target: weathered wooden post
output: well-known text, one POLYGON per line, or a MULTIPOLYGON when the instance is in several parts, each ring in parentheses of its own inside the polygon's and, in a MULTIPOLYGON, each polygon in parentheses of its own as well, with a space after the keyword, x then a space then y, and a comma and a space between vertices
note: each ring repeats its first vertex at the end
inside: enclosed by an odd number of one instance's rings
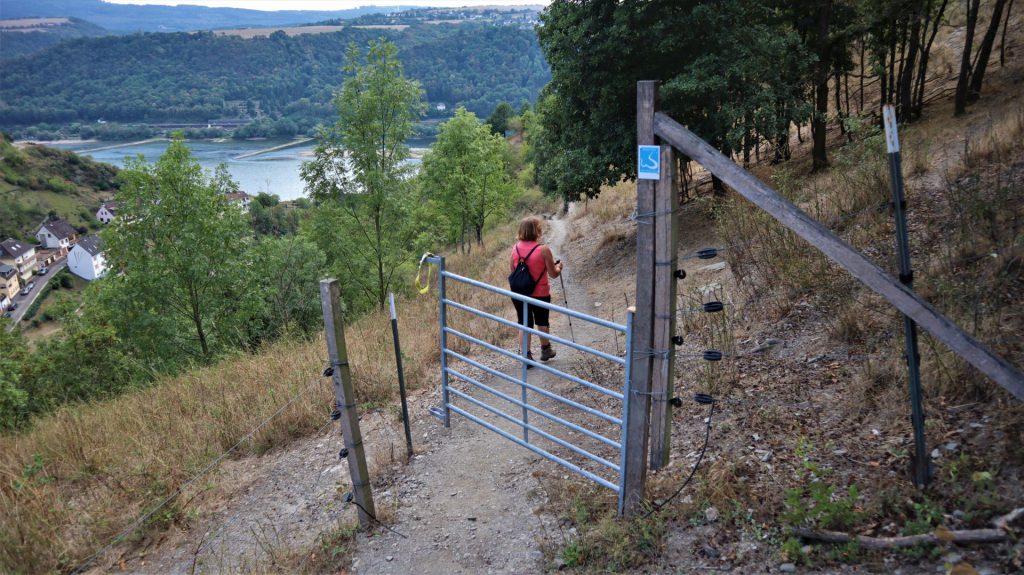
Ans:
MULTIPOLYGON (((628 516, 640 510, 645 491, 652 361, 654 286, 654 256, 655 242, 653 220, 649 219, 654 212, 654 181, 650 179, 637 179, 637 256, 636 307, 630 353, 632 353, 630 394, 626 419, 627 438, 625 448, 625 471, 623 481, 623 513, 628 516)), ((650 146, 654 144, 654 116, 656 109, 657 81, 639 81, 637 85, 637 146, 650 146)))
POLYGON ((336 406, 341 413, 341 426, 353 490, 354 501, 357 505, 360 525, 365 528, 369 526, 375 512, 364 447, 358 422, 358 417, 344 331, 344 316, 340 300, 340 289, 335 278, 321 280, 320 287, 326 339, 330 364, 334 370, 332 376, 336 406))
POLYGON ((678 200, 675 191, 675 165, 673 147, 662 144, 660 154, 661 163, 660 178, 655 185, 655 216, 653 220, 655 232, 653 347, 657 353, 653 356, 651 397, 650 452, 650 468, 655 471, 668 464, 671 440, 672 412, 671 400, 673 395, 675 359, 673 338, 676 334, 677 250, 677 210, 678 200))

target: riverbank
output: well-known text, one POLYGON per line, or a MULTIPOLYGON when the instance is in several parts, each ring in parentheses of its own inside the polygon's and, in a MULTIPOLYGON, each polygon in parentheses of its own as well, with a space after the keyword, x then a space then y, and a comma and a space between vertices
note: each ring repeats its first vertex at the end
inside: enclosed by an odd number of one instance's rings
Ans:
POLYGON ((81 150, 75 150, 75 153, 82 154, 86 154, 103 151, 127 147, 143 145, 160 142, 165 142, 170 141, 169 139, 160 137, 162 138, 152 138, 138 141, 126 142, 81 150))
POLYGON ((42 145, 47 146, 68 145, 72 146, 77 145, 83 145, 99 143, 99 140, 93 139, 63 139, 61 140, 22 140, 14 141, 13 145, 20 148, 29 145, 42 145))

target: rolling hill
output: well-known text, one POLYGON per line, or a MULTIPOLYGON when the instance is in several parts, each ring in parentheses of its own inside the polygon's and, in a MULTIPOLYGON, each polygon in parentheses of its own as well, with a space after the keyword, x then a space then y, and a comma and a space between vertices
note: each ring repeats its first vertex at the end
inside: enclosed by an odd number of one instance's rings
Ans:
POLYGON ((55 17, 57 18, 25 18, 0 20, 0 59, 9 59, 39 51, 71 39, 107 36, 110 32, 89 22, 76 18, 55 17))

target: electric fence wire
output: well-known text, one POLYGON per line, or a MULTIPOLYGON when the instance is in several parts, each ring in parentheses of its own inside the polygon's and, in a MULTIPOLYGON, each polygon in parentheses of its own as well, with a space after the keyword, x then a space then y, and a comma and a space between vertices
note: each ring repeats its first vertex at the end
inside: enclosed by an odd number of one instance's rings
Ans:
POLYGON ((174 492, 167 496, 152 508, 136 519, 104 546, 79 563, 70 573, 74 575, 82 572, 95 559, 105 553, 141 526, 161 509, 180 495, 189 487, 218 465, 245 442, 250 439, 263 428, 309 391, 321 379, 314 379, 302 389, 295 394, 272 414, 258 424, 235 443, 186 481, 177 487, 174 492))
POLYGON ((354 500, 354 497, 350 491, 346 496, 346 503, 352 503, 365 513, 369 518, 385 529, 403 538, 408 538, 407 536, 401 533, 380 521, 374 514, 368 511, 360 504, 354 500))
POLYGON ((717 401, 709 395, 705 394, 697 394, 694 399, 699 403, 709 403, 709 412, 706 421, 704 442, 697 459, 694 464, 688 476, 675 492, 660 504, 651 503, 651 509, 642 517, 646 520, 649 516, 665 507, 687 487, 693 478, 701 463, 708 447, 712 425, 712 421, 717 401))

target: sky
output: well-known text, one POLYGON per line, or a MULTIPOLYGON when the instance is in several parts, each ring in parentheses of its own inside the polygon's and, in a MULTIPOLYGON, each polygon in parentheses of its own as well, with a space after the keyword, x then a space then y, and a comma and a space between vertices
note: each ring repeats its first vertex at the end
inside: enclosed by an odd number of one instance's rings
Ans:
POLYGON ((229 7, 271 11, 276 10, 340 10, 356 8, 363 6, 413 5, 443 7, 454 7, 484 5, 546 5, 548 0, 104 0, 111 3, 124 4, 196 5, 212 7, 229 7))

